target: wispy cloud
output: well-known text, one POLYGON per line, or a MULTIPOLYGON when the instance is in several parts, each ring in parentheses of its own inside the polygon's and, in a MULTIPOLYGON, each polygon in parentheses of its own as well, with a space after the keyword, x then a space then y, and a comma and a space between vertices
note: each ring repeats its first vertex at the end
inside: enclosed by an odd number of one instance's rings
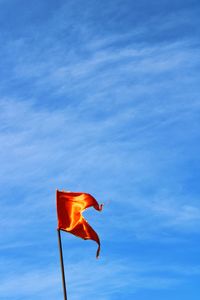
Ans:
POLYGON ((105 209, 99 216, 89 211, 85 212, 88 219, 101 235, 103 258, 98 263, 84 260, 93 254, 94 244, 86 250, 84 241, 76 241, 69 236, 71 256, 66 253, 66 269, 70 270, 69 283, 69 292, 72 299, 80 299, 80 294, 87 299, 119 300, 123 291, 127 298, 141 290, 170 289, 199 274, 199 262, 194 263, 190 258, 180 262, 174 247, 182 243, 190 254, 196 240, 189 241, 188 236, 197 237, 200 220, 200 211, 198 191, 199 133, 199 45, 195 32, 198 16, 192 7, 186 11, 185 6, 179 11, 157 14, 152 4, 152 15, 148 13, 146 18, 135 6, 131 10, 131 20, 128 8, 131 1, 120 8, 111 1, 86 5, 80 2, 69 1, 64 5, 52 6, 52 13, 40 23, 34 22, 24 27, 24 31, 14 30, 10 37, 5 29, 1 42, 0 56, 2 61, 1 73, 0 122, 0 180, 2 188, 0 199, 0 228, 1 236, 0 251, 2 255, 1 274, 7 269, 7 274, 0 283, 0 292, 2 299, 17 298, 57 299, 61 292, 60 277, 57 264, 55 200, 55 188, 89 191, 101 202, 105 202, 105 209), (163 250, 162 241, 168 247, 172 257, 163 250), (154 252, 154 247, 159 247, 160 261, 154 252), (141 263, 135 264, 136 258, 141 263))
MULTIPOLYGON (((91 299, 95 297, 98 299, 110 299, 111 295, 115 295, 117 297, 121 297, 127 289, 130 291, 130 296, 136 293, 141 289, 145 289, 156 290, 172 288, 178 285, 188 277, 200 274, 200 266, 190 266, 172 265, 162 265, 157 263, 141 262, 131 264, 125 260, 117 261, 104 259, 97 263, 85 261, 81 260, 75 263, 67 260, 66 267, 66 274, 68 286, 68 293, 70 298, 75 299, 80 299, 80 297, 91 299)), ((1 296, 11 300, 13 296, 23 299, 27 297, 36 297, 41 300, 44 297, 49 297, 49 299, 56 299, 61 292, 61 276, 58 270, 59 266, 55 269, 42 269, 33 267, 33 271, 29 271, 21 269, 21 271, 13 270, 12 274, 5 276, 0 285, 1 296)))
POLYGON ((2 280, 0 286, 0 292, 2 299, 13 299, 13 297, 22 299, 26 299, 28 297, 37 297, 37 299, 43 299, 44 297, 48 297, 48 299, 56 299, 56 297, 59 297, 59 293, 57 289, 59 280, 59 274, 50 270, 30 272, 26 272, 20 275, 15 269, 15 274, 2 280))

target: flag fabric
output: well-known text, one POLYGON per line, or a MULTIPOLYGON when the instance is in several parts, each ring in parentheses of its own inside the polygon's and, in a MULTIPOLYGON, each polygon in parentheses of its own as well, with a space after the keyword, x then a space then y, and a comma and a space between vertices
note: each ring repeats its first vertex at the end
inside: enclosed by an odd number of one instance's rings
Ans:
POLYGON ((77 192, 72 192, 58 191, 57 189, 56 198, 57 209, 58 225, 58 229, 69 232, 76 236, 86 240, 88 239, 93 240, 97 242, 98 246, 96 257, 98 257, 100 252, 100 242, 99 238, 97 234, 84 218, 81 213, 86 209, 93 206, 96 210, 101 211, 102 209, 102 205, 99 205, 95 198, 89 194, 85 193, 77 192))

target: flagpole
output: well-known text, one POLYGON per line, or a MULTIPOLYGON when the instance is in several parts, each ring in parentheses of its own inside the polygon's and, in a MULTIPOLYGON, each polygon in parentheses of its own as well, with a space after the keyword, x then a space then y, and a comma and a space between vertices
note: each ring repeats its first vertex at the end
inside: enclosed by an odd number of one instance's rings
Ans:
POLYGON ((64 300, 67 300, 67 293, 66 289, 65 274, 64 269, 63 256, 62 249, 61 236, 60 231, 61 230, 57 229, 58 235, 58 243, 59 247, 60 259, 61 268, 62 278, 63 291, 64 295, 64 300))

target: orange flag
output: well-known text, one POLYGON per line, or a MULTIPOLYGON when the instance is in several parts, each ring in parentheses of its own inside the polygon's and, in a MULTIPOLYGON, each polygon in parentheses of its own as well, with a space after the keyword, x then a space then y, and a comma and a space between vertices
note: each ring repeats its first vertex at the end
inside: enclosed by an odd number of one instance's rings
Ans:
POLYGON ((89 194, 85 193, 75 192, 66 192, 57 190, 57 209, 58 225, 58 229, 66 231, 71 233, 85 240, 90 239, 96 241, 98 245, 96 256, 97 257, 99 256, 100 248, 100 242, 99 238, 97 234, 84 218, 82 215, 82 212, 89 207, 93 206, 96 210, 101 211, 102 209, 102 205, 99 205, 95 198, 89 194))

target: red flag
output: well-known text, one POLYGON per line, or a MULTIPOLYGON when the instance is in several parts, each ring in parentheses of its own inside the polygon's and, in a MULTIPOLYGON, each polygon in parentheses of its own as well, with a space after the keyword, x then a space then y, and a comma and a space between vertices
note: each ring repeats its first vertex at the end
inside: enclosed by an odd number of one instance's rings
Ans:
POLYGON ((96 241, 98 245, 97 253, 96 256, 99 257, 100 247, 100 242, 99 238, 97 234, 84 218, 82 215, 82 212, 89 207, 93 206, 96 210, 101 211, 102 209, 102 205, 99 205, 95 198, 89 194, 85 193, 77 192, 66 192, 57 190, 57 207, 58 225, 58 229, 60 229, 71 233, 85 240, 90 239, 96 241))

